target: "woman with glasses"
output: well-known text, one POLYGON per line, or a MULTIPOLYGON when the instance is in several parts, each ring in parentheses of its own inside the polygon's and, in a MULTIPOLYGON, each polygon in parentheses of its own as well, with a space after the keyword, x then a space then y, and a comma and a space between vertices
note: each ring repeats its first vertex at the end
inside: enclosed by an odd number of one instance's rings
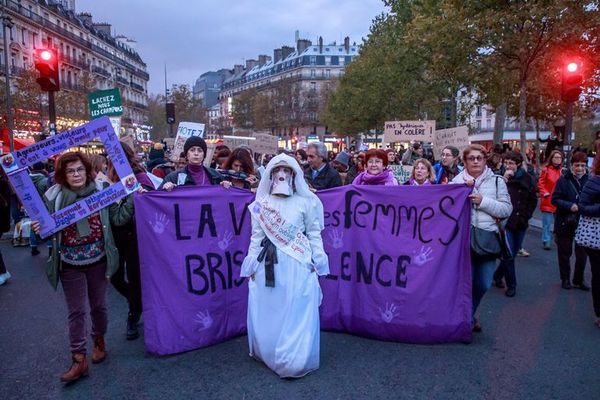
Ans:
POLYGON ((459 174, 461 170, 459 166, 460 156, 459 158, 460 153, 459 149, 453 146, 446 146, 442 151, 441 156, 441 160, 433 166, 435 173, 436 180, 435 181, 436 184, 447 184, 459 174))
MULTIPOLYGON (((89 373, 86 358, 86 325, 87 303, 89 303, 92 326, 91 333, 93 340, 92 363, 101 363, 106 357, 104 336, 107 330, 107 290, 108 280, 118 268, 119 259, 110 225, 123 225, 130 220, 133 212, 133 202, 130 200, 120 205, 114 204, 74 223, 54 234, 52 252, 47 264, 46 271, 51 284, 56 290, 59 279, 62 284, 68 311, 68 321, 72 366, 59 378, 64 382, 72 382, 89 373)), ((91 163, 86 155, 80 152, 68 152, 61 155, 56 162, 55 179, 56 183, 44 193, 44 199, 50 213, 60 210, 102 190, 105 184, 95 180, 91 163)), ((39 221, 32 221, 32 228, 37 235, 41 228, 39 221)))
POLYGON ((387 153, 381 149, 370 149, 365 154, 365 170, 357 175, 351 184, 356 185, 381 185, 392 186, 399 185, 391 170, 387 168, 388 164, 388 160, 387 153))
MULTIPOLYGON (((512 211, 512 206, 506 184, 502 177, 495 175, 486 164, 487 153, 483 145, 473 144, 463 150, 463 160, 466 168, 452 180, 452 184, 466 184, 474 188, 469 198, 472 205, 471 218, 471 225, 476 228, 492 232, 499 232, 497 220, 509 217, 512 211)), ((472 317, 473 331, 481 332, 481 325, 475 314, 484 295, 491 286, 496 265, 496 257, 482 256, 476 253, 471 248, 472 287, 472 317)))

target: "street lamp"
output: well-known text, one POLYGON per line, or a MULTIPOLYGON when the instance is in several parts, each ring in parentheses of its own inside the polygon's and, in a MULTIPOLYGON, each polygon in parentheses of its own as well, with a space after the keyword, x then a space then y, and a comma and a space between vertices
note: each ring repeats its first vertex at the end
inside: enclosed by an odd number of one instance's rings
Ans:
POLYGON ((4 50, 4 62, 5 60, 4 69, 5 74, 6 96, 7 122, 9 133, 9 148, 12 153, 14 150, 14 125, 12 107, 11 90, 9 76, 9 63, 8 65, 9 56, 7 27, 10 31, 14 25, 12 19, 8 15, 4 14, 1 16, 3 28, 4 50))

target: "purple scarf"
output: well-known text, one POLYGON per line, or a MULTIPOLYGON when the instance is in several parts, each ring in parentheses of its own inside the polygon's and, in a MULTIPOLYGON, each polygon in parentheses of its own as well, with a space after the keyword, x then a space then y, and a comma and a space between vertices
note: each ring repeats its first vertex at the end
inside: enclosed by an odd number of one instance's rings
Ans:
POLYGON ((192 177, 194 181, 196 186, 204 186, 211 185, 211 180, 207 175, 203 165, 194 165, 188 164, 187 168, 192 177))
POLYGON ((414 178, 415 177, 410 177, 409 181, 409 185, 414 186, 430 185, 433 183, 428 179, 427 179, 421 184, 418 183, 414 178))
POLYGON ((354 180, 352 183, 354 185, 382 185, 389 186, 398 185, 398 183, 393 175, 392 171, 386 168, 380 173, 376 175, 372 175, 365 171, 361 172, 354 180))
POLYGON ((149 187, 155 189, 155 187, 153 183, 150 179, 145 172, 141 172, 135 174, 137 181, 143 186, 149 187))

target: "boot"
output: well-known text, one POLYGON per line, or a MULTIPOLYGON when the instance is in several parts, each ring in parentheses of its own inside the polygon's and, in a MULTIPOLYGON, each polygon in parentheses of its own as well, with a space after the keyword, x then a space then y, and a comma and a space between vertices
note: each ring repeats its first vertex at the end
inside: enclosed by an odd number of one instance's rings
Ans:
POLYGON ((134 340, 138 338, 139 337, 138 324, 140 316, 139 314, 132 313, 130 312, 128 316, 127 323, 127 328, 126 339, 129 340, 134 340))
POLYGON ((62 375, 60 379, 63 382, 73 382, 84 376, 88 376, 88 365, 86 359, 86 355, 81 353, 74 353, 72 356, 72 360, 73 362, 69 370, 62 375))
POLYGON ((97 364, 95 363, 100 363, 104 361, 106 357, 105 342, 103 336, 97 336, 93 338, 92 363, 97 364))

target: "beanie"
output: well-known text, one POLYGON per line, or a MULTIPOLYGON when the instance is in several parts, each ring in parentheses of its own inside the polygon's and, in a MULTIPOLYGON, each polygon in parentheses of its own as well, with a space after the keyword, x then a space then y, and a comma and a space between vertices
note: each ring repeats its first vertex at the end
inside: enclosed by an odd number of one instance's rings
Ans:
POLYGON ((188 151, 193 147, 196 146, 200 147, 203 150, 205 157, 207 153, 207 147, 206 143, 201 137, 197 136, 190 136, 186 141, 184 145, 184 154, 187 156, 188 151))
POLYGON ((338 162, 338 163, 342 164, 347 167, 349 166, 349 154, 343 151, 339 153, 338 153, 334 161, 338 162))

